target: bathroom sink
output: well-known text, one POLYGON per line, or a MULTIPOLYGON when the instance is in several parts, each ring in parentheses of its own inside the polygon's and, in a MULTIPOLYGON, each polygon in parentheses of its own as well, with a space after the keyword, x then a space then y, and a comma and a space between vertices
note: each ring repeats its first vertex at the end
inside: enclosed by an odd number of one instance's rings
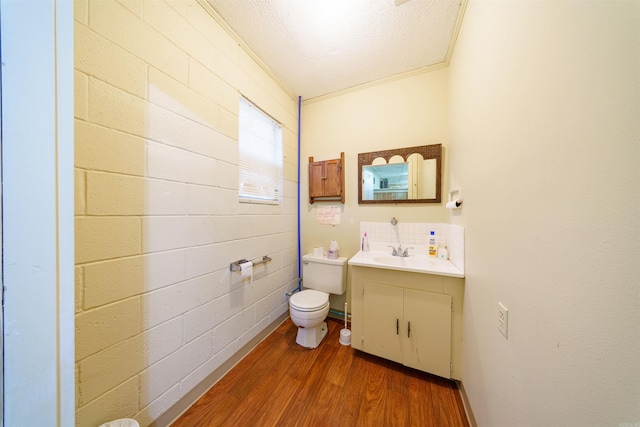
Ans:
POLYGON ((416 247, 408 257, 392 256, 389 251, 384 250, 360 251, 349 260, 349 265, 355 266, 407 271, 411 272, 442 275, 456 277, 464 277, 464 273, 460 270, 448 260, 440 260, 433 257, 429 257, 426 253, 426 247, 420 248, 416 247))
POLYGON ((408 258, 402 258, 391 256, 381 256, 383 257, 379 257, 373 258, 374 261, 385 264, 401 265, 405 265, 405 262, 402 261, 408 258))
POLYGON ((433 263, 433 261, 425 257, 411 256, 407 257, 391 256, 382 256, 373 258, 374 261, 383 264, 398 266, 416 266, 414 267, 422 266, 427 267, 433 263))

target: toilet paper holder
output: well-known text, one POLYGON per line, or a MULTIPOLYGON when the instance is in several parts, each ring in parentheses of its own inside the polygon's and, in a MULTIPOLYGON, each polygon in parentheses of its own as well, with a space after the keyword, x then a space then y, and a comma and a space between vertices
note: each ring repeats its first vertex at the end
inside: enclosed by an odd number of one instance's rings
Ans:
MULTIPOLYGON (((230 263, 230 271, 241 271, 241 264, 249 262, 247 259, 241 259, 230 263)), ((273 260, 268 256, 266 255, 261 258, 257 259, 253 261, 252 262, 254 266, 257 265, 268 262, 273 260)))
POLYGON ((448 209, 457 209, 461 208, 462 204, 462 197, 461 197, 459 188, 455 188, 449 191, 448 201, 445 206, 448 209))

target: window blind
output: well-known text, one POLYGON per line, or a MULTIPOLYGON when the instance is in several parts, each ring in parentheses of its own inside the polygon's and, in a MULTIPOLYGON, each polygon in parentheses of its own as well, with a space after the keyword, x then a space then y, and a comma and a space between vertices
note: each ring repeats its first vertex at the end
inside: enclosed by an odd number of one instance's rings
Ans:
POLYGON ((280 202, 282 182, 282 126, 258 108, 245 99, 241 97, 239 109, 239 197, 241 202, 266 203, 276 204, 280 202))

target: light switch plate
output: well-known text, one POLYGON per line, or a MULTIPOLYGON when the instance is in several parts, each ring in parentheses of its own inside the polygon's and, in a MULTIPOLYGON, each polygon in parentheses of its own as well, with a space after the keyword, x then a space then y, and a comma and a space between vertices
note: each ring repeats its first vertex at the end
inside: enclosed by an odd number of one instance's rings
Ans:
POLYGON ((508 338, 508 316, 509 310, 500 302, 498 302, 498 328, 505 338, 508 338))

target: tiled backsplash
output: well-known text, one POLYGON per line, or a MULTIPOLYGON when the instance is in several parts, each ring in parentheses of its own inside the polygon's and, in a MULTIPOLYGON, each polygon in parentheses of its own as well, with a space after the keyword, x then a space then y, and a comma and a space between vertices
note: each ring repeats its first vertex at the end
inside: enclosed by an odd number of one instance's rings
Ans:
POLYGON ((414 246, 416 252, 422 251, 426 252, 428 244, 429 233, 431 230, 435 231, 437 242, 445 244, 448 248, 450 261, 459 269, 464 272, 464 228, 456 225, 443 223, 405 223, 399 222, 395 226, 388 222, 360 222, 360 239, 366 231, 372 249, 376 247, 383 247, 387 244, 396 246, 401 243, 404 247, 410 246, 414 246))

